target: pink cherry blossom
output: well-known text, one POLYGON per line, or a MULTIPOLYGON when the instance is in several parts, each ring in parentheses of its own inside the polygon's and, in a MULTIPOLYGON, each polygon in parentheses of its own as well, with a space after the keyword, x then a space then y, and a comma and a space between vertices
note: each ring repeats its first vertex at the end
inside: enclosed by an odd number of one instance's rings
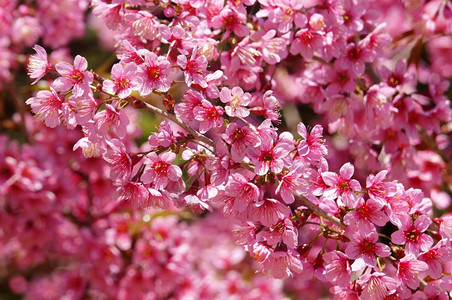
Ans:
POLYGON ((354 172, 354 168, 352 164, 346 163, 340 168, 339 175, 333 172, 326 172, 322 173, 322 178, 326 185, 330 187, 324 191, 324 196, 333 199, 340 197, 345 206, 352 207, 356 207, 356 197, 354 193, 356 191, 360 191, 361 187, 358 181, 351 178, 354 172))
POLYGON ((110 104, 106 104, 106 109, 97 113, 93 118, 96 124, 98 131, 102 134, 107 134, 107 132, 111 131, 115 132, 118 136, 120 138, 124 137, 127 132, 127 126, 130 121, 126 113, 122 110, 117 110, 114 106, 110 104))
POLYGON ((242 175, 238 173, 233 174, 228 183, 226 190, 227 195, 234 197, 234 203, 233 208, 240 212, 244 212, 250 204, 258 202, 260 194, 258 187, 242 175))
POLYGON ((240 87, 234 87, 231 91, 228 87, 223 87, 220 93, 220 99, 223 103, 227 104, 225 108, 226 114, 232 117, 236 116, 244 118, 248 116, 250 113, 246 107, 251 101, 251 95, 248 93, 244 93, 240 87))
POLYGON ((205 56, 201 54, 198 54, 197 48, 194 48, 190 60, 184 55, 179 55, 177 58, 177 62, 180 67, 184 70, 185 81, 189 87, 193 84, 191 83, 197 84, 203 88, 206 88, 208 85, 206 79, 206 69, 208 62, 205 56))
POLYGON ((419 272, 425 271, 428 269, 428 265, 425 262, 417 260, 412 254, 408 254, 408 255, 401 259, 398 264, 397 271, 397 276, 400 281, 411 289, 417 289, 419 285, 419 272))
POLYGON ((63 102, 63 100, 58 94, 55 90, 51 89, 51 91, 39 91, 36 96, 31 98, 26 101, 26 104, 31 106, 32 109, 38 119, 45 122, 46 126, 53 128, 61 123, 61 109, 63 102))
POLYGON ((286 206, 279 202, 278 200, 270 198, 265 198, 260 201, 255 203, 249 208, 248 212, 250 219, 258 221, 264 225, 269 227, 275 224, 279 221, 290 215, 290 209, 286 206))
POLYGON ((200 128, 200 133, 204 133, 215 127, 219 127, 223 125, 222 116, 225 110, 221 107, 212 105, 208 100, 202 100, 200 106, 196 106, 193 111, 196 120, 200 121, 199 129, 200 128))
POLYGON ((374 225, 383 226, 387 223, 388 219, 386 215, 382 210, 381 204, 372 199, 369 199, 365 202, 363 198, 358 198, 355 209, 347 213, 344 217, 344 223, 357 229, 364 235, 367 233, 376 230, 374 225))
POLYGON ((114 183, 121 182, 129 180, 131 172, 132 166, 132 161, 130 157, 126 151, 124 144, 120 141, 116 139, 107 142, 109 147, 107 151, 103 154, 103 158, 111 165, 110 176, 114 183))
POLYGON ((111 72, 112 80, 104 80, 103 85, 103 90, 109 93, 113 94, 117 94, 119 98, 123 99, 127 97, 131 94, 133 90, 137 90, 141 85, 140 79, 136 76, 137 66, 133 63, 129 63, 125 65, 117 64, 113 65, 111 72))
POLYGON ((325 277, 332 283, 344 287, 350 285, 351 272, 352 272, 350 264, 350 260, 348 258, 343 252, 335 250, 330 252, 325 253, 322 257, 324 262, 324 269, 325 277))
POLYGON ((376 267, 376 257, 388 257, 391 253, 389 246, 385 245, 381 243, 377 243, 378 237, 377 232, 373 231, 364 235, 358 232, 351 237, 351 241, 345 250, 345 252, 350 259, 363 258, 365 264, 371 267, 376 267))
POLYGON ((395 232, 391 235, 391 239, 393 243, 401 245, 405 245, 405 252, 414 255, 416 258, 420 251, 424 252, 429 250, 433 244, 433 239, 428 235, 423 232, 429 227, 432 222, 427 216, 423 215, 419 216, 413 221, 409 215, 401 215, 401 226, 399 230, 395 232))
POLYGON ((74 66, 66 62, 61 62, 55 65, 55 67, 58 72, 62 77, 58 77, 52 84, 53 88, 57 91, 67 91, 73 88, 73 95, 77 97, 86 94, 90 94, 91 90, 89 86, 93 81, 93 73, 86 71, 88 65, 87 60, 83 57, 77 55, 74 60, 74 66))
POLYGON ((142 85, 139 91, 141 95, 145 96, 151 94, 154 88, 163 92, 169 91, 170 86, 170 82, 167 76, 170 71, 170 64, 166 58, 162 56, 157 56, 156 54, 146 50, 140 53, 144 59, 144 63, 138 66, 138 74, 142 79, 142 85))
POLYGON ((323 135, 323 129, 321 125, 315 125, 308 134, 308 132, 305 125, 302 123, 297 124, 297 131, 299 135, 300 135, 302 139, 298 145, 297 149, 299 154, 308 158, 314 161, 318 161, 321 158, 328 154, 327 148, 324 144, 325 139, 322 139, 323 135))
POLYGON ((146 156, 144 161, 147 166, 141 177, 142 181, 147 184, 152 183, 155 189, 159 190, 163 189, 168 185, 169 181, 176 181, 182 176, 182 172, 178 166, 170 164, 175 160, 176 156, 173 152, 165 152, 159 155, 154 152, 152 152, 146 156))
POLYGON ((32 48, 36 51, 36 54, 30 56, 28 66, 28 74, 30 78, 35 79, 32 84, 36 83, 47 74, 48 69, 51 68, 51 64, 49 64, 46 50, 42 47, 38 45, 36 45, 32 48))
POLYGON ((231 155, 234 162, 241 163, 247 153, 247 149, 250 148, 257 147, 261 142, 256 133, 253 129, 247 126, 240 126, 234 122, 228 125, 225 132, 222 136, 226 143, 231 144, 231 155))

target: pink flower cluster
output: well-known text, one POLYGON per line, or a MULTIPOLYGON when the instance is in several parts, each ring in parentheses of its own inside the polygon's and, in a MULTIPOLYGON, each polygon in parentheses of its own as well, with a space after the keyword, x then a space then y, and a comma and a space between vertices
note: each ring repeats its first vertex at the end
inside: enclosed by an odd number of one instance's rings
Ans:
MULTIPOLYGON (((19 145, 4 135, 0 135, 0 235, 1 297, 45 300, 58 299, 231 299, 284 299, 281 282, 273 281, 260 274, 253 274, 254 266, 232 237, 230 224, 220 212, 207 218, 188 221, 193 216, 187 211, 176 210, 173 205, 166 213, 156 210, 138 211, 110 200, 117 196, 109 178, 107 162, 99 158, 85 159, 80 153, 72 151, 72 146, 80 137, 80 133, 60 127, 52 130, 45 127, 28 115, 26 121, 28 128, 35 138, 33 144, 19 145)), ((130 132, 124 139, 130 141, 136 136, 136 132, 130 132)))
MULTIPOLYGON (((347 0, 310 1, 228 1, 216 0, 115 3, 92 0, 93 11, 113 32, 117 59, 108 75, 88 71, 87 60, 77 55, 72 64, 65 62, 49 63, 44 49, 37 45, 31 59, 32 79, 48 78, 50 90, 40 91, 27 101, 35 115, 50 127, 61 125, 82 131, 84 135, 75 145, 87 157, 101 157, 109 164, 108 173, 118 193, 119 202, 127 205, 166 209, 188 207, 194 211, 221 210, 236 226, 236 239, 259 264, 260 270, 276 278, 313 278, 330 286, 336 299, 402 299, 430 297, 446 297, 452 286, 450 267, 452 234, 448 217, 433 217, 433 203, 450 207, 451 169, 449 157, 452 110, 446 92, 449 87, 449 70, 440 72, 421 56, 431 42, 450 33, 450 3, 435 0, 417 7, 390 5, 382 2, 347 0), (150 111, 165 118, 154 133, 148 134, 148 143, 136 146, 125 139, 136 124, 130 108, 150 111), (399 34, 377 13, 401 8, 410 20, 413 29, 399 34), (298 108, 309 106, 322 123, 311 127, 289 119, 298 108), (155 105, 157 96, 161 96, 165 111, 155 105), (283 131, 282 119, 289 130, 283 131)), ((302 117, 313 118, 303 111, 302 117)))

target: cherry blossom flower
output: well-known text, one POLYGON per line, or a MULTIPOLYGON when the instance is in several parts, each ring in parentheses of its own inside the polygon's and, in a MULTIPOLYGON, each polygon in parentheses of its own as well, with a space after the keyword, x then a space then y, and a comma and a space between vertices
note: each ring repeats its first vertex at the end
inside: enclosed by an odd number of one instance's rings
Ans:
POLYGON ((303 266, 297 255, 294 251, 273 251, 263 263, 264 268, 268 273, 272 277, 280 279, 286 278, 294 274, 300 274, 303 270, 303 266))
POLYGON ((366 299, 378 300, 379 299, 388 299, 385 297, 391 297, 396 291, 398 286, 398 282, 394 279, 380 272, 375 272, 371 274, 365 274, 360 278, 356 281, 364 288, 361 294, 361 298, 366 299))
POLYGON ((177 166, 171 164, 176 157, 175 153, 169 151, 158 155, 154 152, 152 152, 146 156, 144 162, 147 166, 141 177, 143 183, 147 184, 152 182, 153 186, 158 190, 160 190, 164 188, 168 185, 169 181, 177 181, 182 175, 181 169, 177 166))
POLYGON ((282 199, 286 204, 290 204, 294 202, 296 194, 302 194, 305 187, 307 185, 304 180, 302 176, 304 165, 300 163, 294 163, 289 171, 283 174, 280 180, 280 182, 275 191, 276 194, 280 194, 282 199))
POLYGON ((238 10, 232 7, 226 7, 221 10, 220 13, 212 18, 212 24, 215 29, 224 28, 226 29, 226 35, 222 38, 226 38, 232 31, 236 35, 240 37, 246 36, 249 32, 249 28, 244 24, 246 21, 246 15, 244 10, 238 10))
POLYGON ((258 202, 260 194, 259 188, 242 175, 238 173, 232 175, 226 187, 226 194, 234 198, 234 203, 233 208, 240 212, 244 212, 250 204, 258 202))
POLYGON ((371 267, 376 267, 377 260, 375 256, 382 257, 388 257, 391 253, 390 247, 381 243, 377 243, 378 235, 376 231, 372 231, 364 235, 358 232, 352 235, 350 242, 345 250, 345 252, 350 259, 363 258, 365 264, 371 267))
POLYGON ((28 74, 30 78, 35 79, 32 84, 32 85, 36 83, 46 75, 49 68, 53 67, 51 66, 53 65, 49 64, 46 50, 42 47, 38 45, 36 45, 32 48, 36 51, 36 54, 30 56, 28 66, 28 74))
POLYGON ((265 175, 269 171, 275 173, 279 173, 283 170, 284 164, 284 159, 288 154, 291 149, 286 143, 277 142, 276 146, 272 139, 266 139, 256 148, 249 148, 249 155, 255 164, 255 170, 254 170, 257 175, 265 175))
POLYGON ((443 270, 442 264, 448 262, 452 257, 452 250, 450 246, 450 241, 446 239, 442 239, 432 248, 426 252, 422 253, 418 258, 428 264, 428 270, 426 271, 428 275, 434 279, 438 279, 442 276, 443 270))
POLYGON ((423 232, 429 227, 432 222, 426 215, 422 215, 418 217, 413 221, 409 215, 403 215, 400 217, 401 221, 401 225, 399 230, 391 234, 391 239, 393 243, 401 245, 405 245, 405 252, 414 256, 417 257, 420 251, 424 252, 429 250, 433 244, 433 239, 428 235, 423 232))
POLYGON ((89 86, 93 81, 93 73, 86 71, 88 65, 87 60, 83 57, 77 55, 74 60, 74 66, 66 62, 60 62, 55 65, 55 67, 58 72, 62 77, 58 77, 52 84, 53 88, 57 91, 67 91, 73 88, 72 92, 75 97, 80 96, 92 93, 89 86))
POLYGON ((140 53, 144 59, 144 63, 138 66, 138 75, 143 79, 142 85, 139 91, 142 96, 146 96, 152 93, 153 89, 157 89, 163 92, 169 91, 170 86, 170 82, 167 76, 170 71, 170 64, 166 58, 162 56, 157 56, 156 54, 146 50, 140 53))
POLYGON ((428 269, 428 265, 425 262, 417 260, 412 254, 408 254, 403 258, 399 261, 397 268, 397 274, 398 279, 402 281, 401 282, 407 286, 412 289, 417 289, 419 285, 419 272, 425 271, 428 269))
POLYGON ((298 152, 301 156, 305 156, 313 161, 317 161, 321 158, 328 154, 327 148, 324 144, 325 139, 322 139, 323 135, 323 127, 320 125, 315 125, 308 134, 308 132, 305 125, 300 122, 297 126, 297 131, 299 135, 300 135, 302 139, 297 147, 298 152))
POLYGON ((133 90, 137 90, 141 85, 140 79, 136 76, 137 66, 133 63, 129 63, 125 65, 119 64, 113 65, 111 72, 112 80, 107 80, 109 79, 103 81, 103 90, 107 92, 112 94, 116 94, 119 98, 123 99, 127 97, 131 94, 133 90))
POLYGON ((367 233, 375 230, 374 224, 379 226, 383 226, 387 223, 388 219, 385 213, 381 210, 382 208, 381 204, 372 199, 369 199, 365 202, 363 198, 359 198, 357 201, 355 210, 348 212, 344 217, 344 223, 357 229, 364 235, 367 233))
POLYGON ((30 105, 38 120, 45 122, 46 126, 53 128, 60 124, 61 124, 61 109, 63 102, 63 100, 58 94, 55 90, 51 89, 51 91, 39 91, 36 96, 29 99, 26 102, 27 105, 30 105))
POLYGON ((291 44, 290 51, 291 55, 295 55, 300 53, 303 58, 307 59, 311 59, 314 55, 315 49, 319 49, 323 44, 323 39, 322 34, 316 31, 309 28, 303 28, 298 31, 295 35, 295 37, 291 44))
POLYGON ((177 62, 180 67, 184 70, 185 81, 189 87, 193 84, 191 83, 197 84, 203 88, 206 88, 208 85, 206 79, 206 69, 208 62, 205 56, 201 54, 198 54, 197 48, 194 48, 190 60, 184 55, 179 55, 177 58, 177 62))
POLYGON ((132 161, 126 150, 124 144, 120 140, 115 139, 106 142, 109 147, 107 151, 103 154, 103 158, 109 163, 111 167, 110 172, 111 179, 115 182, 114 183, 127 181, 130 177, 132 166, 132 161))
POLYGON ((234 162, 240 163, 246 155, 248 148, 253 148, 258 146, 261 142, 256 133, 253 129, 247 126, 239 126, 237 123, 233 122, 228 125, 225 132, 222 136, 226 143, 228 143, 231 147, 231 156, 234 162))
POLYGON ((278 200, 270 198, 265 198, 260 201, 253 204, 248 210, 249 217, 253 220, 261 222, 265 226, 269 227, 275 224, 279 221, 290 215, 291 212, 289 208, 278 201, 278 200))
POLYGON ((228 87, 223 87, 220 93, 220 99, 222 102, 227 104, 225 108, 226 114, 232 117, 236 116, 244 118, 250 114, 249 110, 245 107, 251 102, 251 95, 248 93, 244 93, 240 87, 234 87, 231 91, 228 87))
POLYGON ((351 178, 354 172, 354 168, 352 164, 346 163, 341 167, 339 171, 339 175, 333 172, 326 172, 322 173, 322 178, 326 185, 330 187, 325 190, 324 195, 325 197, 333 199, 340 197, 345 206, 352 207, 356 207, 356 197, 354 193, 356 191, 360 191, 361 187, 358 181, 351 178))
POLYGON ((200 121, 199 129, 201 133, 204 133, 215 127, 219 127, 223 125, 222 116, 225 110, 221 107, 212 105, 208 100, 202 100, 200 106, 196 106, 193 111, 196 120, 200 121))
POLYGON ((130 121, 126 113, 122 110, 117 110, 114 106, 110 104, 106 104, 106 109, 97 113, 93 118, 94 121, 98 130, 100 134, 106 134, 110 131, 115 132, 119 138, 123 138, 127 132, 127 126, 130 121))
POLYGON ((292 249, 296 248, 298 241, 298 232, 295 228, 292 221, 287 218, 281 221, 271 228, 273 230, 263 232, 262 236, 266 240, 267 244, 275 248, 279 243, 283 242, 286 246, 292 249))
POLYGON ((330 252, 324 253, 322 257, 324 262, 324 274, 327 279, 332 283, 339 286, 345 287, 349 285, 350 283, 351 274, 352 270, 350 265, 350 261, 346 255, 343 252, 334 250, 330 252))

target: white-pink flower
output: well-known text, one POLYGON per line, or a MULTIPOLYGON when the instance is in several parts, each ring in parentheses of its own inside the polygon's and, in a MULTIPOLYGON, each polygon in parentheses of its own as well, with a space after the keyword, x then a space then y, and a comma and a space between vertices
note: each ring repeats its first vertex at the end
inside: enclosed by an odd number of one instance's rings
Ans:
POLYGON ((103 89, 104 91, 112 94, 116 94, 119 98, 123 99, 127 97, 131 94, 133 90, 137 90, 141 85, 141 81, 137 75, 137 66, 133 63, 129 63, 125 65, 119 63, 114 65, 113 66, 111 72, 112 80, 104 80, 103 85, 103 89))
POLYGON ((91 93, 90 85, 93 81, 93 74, 86 70, 88 66, 87 60, 83 56, 77 55, 74 60, 74 66, 68 63, 63 61, 55 65, 56 70, 62 76, 55 79, 51 86, 57 91, 61 91, 62 92, 70 90, 72 87, 72 92, 75 97, 80 96, 91 93))
POLYGON ((46 50, 42 47, 38 45, 36 45, 32 48, 36 51, 36 54, 30 56, 28 66, 28 74, 30 78, 35 79, 32 84, 34 84, 38 82, 41 78, 45 76, 49 67, 51 67, 51 66, 48 61, 48 58, 46 50))
POLYGON ((226 87, 223 88, 220 93, 220 99, 223 103, 227 104, 225 108, 226 115, 233 117, 235 116, 244 118, 248 116, 251 112, 246 107, 251 101, 251 95, 248 93, 244 93, 240 87, 237 86, 232 88, 232 90, 226 87))

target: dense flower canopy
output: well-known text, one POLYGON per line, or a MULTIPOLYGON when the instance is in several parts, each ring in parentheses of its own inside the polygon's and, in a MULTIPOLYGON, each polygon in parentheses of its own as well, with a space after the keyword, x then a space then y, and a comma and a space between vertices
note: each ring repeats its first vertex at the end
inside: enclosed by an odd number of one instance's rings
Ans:
POLYGON ((8 91, 18 113, 10 118, 25 139, 23 144, 3 135, 0 151, 0 267, 0 284, 7 295, 20 294, 26 299, 283 299, 289 297, 351 299, 449 299, 452 288, 452 178, 452 110, 450 102, 452 39, 451 1, 299 0, 102 1, 41 0, 25 5, 16 1, 0 4, 0 20, 5 38, 0 38, 0 87, 8 91), (114 53, 111 58, 100 57, 98 67, 91 66, 91 59, 74 49, 71 56, 65 47, 72 39, 82 37, 87 23, 97 32, 101 46, 114 53), (28 73, 34 89, 14 90, 22 73, 28 73))

